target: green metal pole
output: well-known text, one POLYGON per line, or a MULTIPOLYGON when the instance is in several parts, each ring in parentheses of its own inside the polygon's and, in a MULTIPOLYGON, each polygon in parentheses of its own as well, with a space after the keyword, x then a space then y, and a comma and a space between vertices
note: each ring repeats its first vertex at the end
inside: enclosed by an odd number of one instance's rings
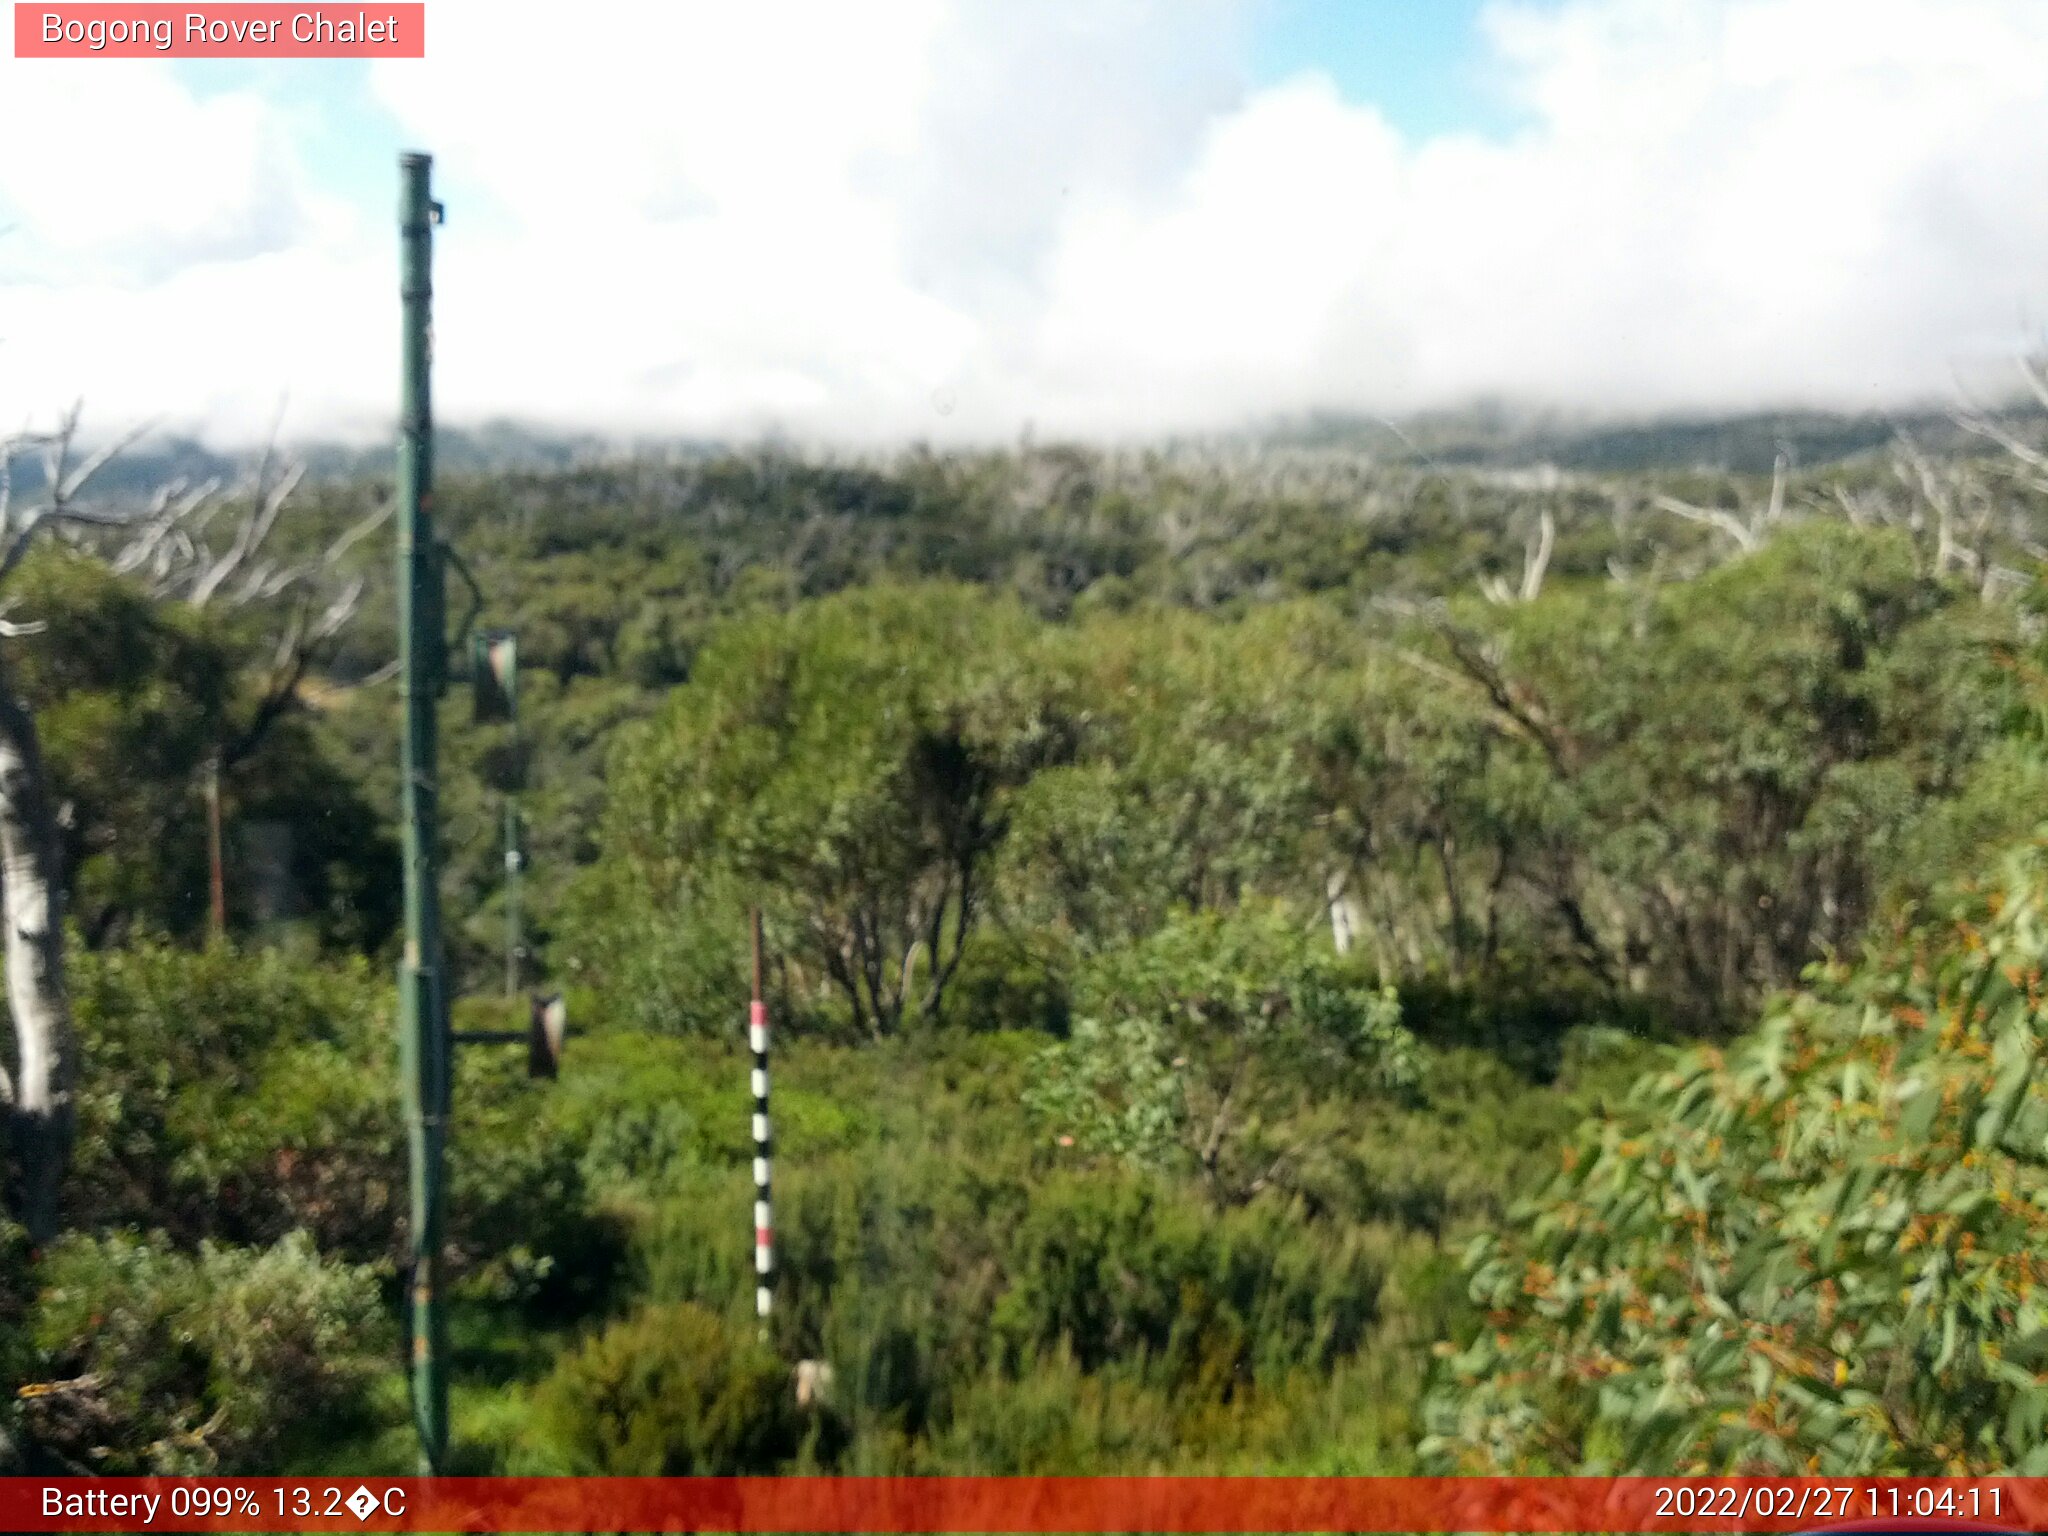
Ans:
POLYGON ((437 704, 445 681, 444 572, 432 521, 432 424, 430 394, 431 256, 432 225, 439 212, 429 193, 430 156, 401 155, 403 388, 397 462, 400 661, 404 725, 402 754, 405 942, 400 974, 401 1068, 410 1159, 410 1322, 412 1391, 423 1473, 442 1470, 448 1431, 445 1322, 441 1294, 444 1197, 443 1169, 450 1095, 450 1037, 439 915, 437 795, 437 704))

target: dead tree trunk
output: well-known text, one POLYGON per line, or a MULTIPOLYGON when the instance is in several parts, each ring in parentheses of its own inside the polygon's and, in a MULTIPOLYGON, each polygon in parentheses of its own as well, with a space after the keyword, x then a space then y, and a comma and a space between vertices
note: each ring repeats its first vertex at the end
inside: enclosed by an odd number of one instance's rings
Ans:
POLYGON ((208 759, 204 780, 209 888, 209 940, 221 944, 226 938, 226 908, 223 825, 221 795, 221 754, 217 751, 208 759))
POLYGON ((59 876, 55 821, 33 718, 0 673, 0 911, 5 920, 4 957, 7 999, 16 1039, 12 1079, 0 1069, 0 1104, 5 1107, 14 1185, 9 1199, 32 1241, 41 1244, 58 1233, 61 1190, 73 1139, 76 1048, 64 978, 59 876))
MULTIPOLYGON (((0 438, 0 583, 19 568, 40 530, 60 527, 80 536, 118 575, 154 570, 152 595, 202 606, 240 573, 239 585, 225 601, 240 603, 296 596, 297 612, 284 637, 255 730, 288 705, 314 645, 332 635, 354 610, 364 585, 359 577, 314 616, 312 592, 342 553, 389 515, 388 505, 355 524, 316 563, 279 570, 267 563, 245 573, 303 472, 299 465, 273 483, 266 451, 239 535, 226 553, 217 555, 195 535, 189 522, 214 492, 215 482, 181 496, 182 486, 167 486, 147 505, 120 511, 82 505, 78 497, 99 470, 148 429, 139 427, 72 464, 81 407, 73 406, 53 431, 0 438), (17 457, 39 448, 44 461, 41 500, 26 508, 15 505, 13 468, 17 457)), ((65 986, 61 878, 55 820, 33 717, 0 670, 0 918, 6 925, 0 948, 15 1042, 13 1062, 0 1065, 0 1124, 5 1126, 8 1204, 38 1244, 57 1233, 62 1189, 74 1133, 77 1051, 65 986)), ((8 603, 0 598, 0 640, 29 635, 41 627, 6 617, 8 603)))

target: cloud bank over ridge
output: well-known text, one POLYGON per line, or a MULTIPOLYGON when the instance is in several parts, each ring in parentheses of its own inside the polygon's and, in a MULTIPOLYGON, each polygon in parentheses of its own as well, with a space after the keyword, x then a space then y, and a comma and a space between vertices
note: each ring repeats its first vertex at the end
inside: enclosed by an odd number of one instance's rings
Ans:
POLYGON ((349 84, 350 153, 376 163, 342 177, 285 74, 210 93, 156 61, 0 61, 0 141, 31 149, 1 159, 0 420, 86 396, 99 419, 165 413, 224 442, 261 432, 287 390, 297 431, 380 430, 392 414, 396 313, 391 199, 348 190, 389 184, 399 142, 433 150, 450 216, 439 250, 437 396, 447 420, 503 415, 614 431, 936 441, 1204 430, 1312 408, 1396 413, 1493 396, 1601 412, 1899 405, 1981 375, 2048 314, 2048 7, 2023 0, 1595 0, 1490 6, 1477 40, 1519 126, 1414 140, 1318 72, 1255 82, 1244 64, 1261 0, 897 0, 869 5, 541 5, 532 0, 433 0, 427 61, 382 63, 349 84))

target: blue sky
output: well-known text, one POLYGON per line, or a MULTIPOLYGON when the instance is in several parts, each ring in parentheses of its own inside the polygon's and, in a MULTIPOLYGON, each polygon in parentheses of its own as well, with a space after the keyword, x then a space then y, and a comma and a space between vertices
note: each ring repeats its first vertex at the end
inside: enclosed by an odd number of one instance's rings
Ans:
POLYGON ((1393 414, 1493 398, 1602 414, 1941 403, 2010 362, 2048 307, 2048 200, 2015 190, 2048 185, 2048 2, 2036 0, 1871 0, 1844 26, 1849 0, 634 0, 431 0, 427 59, 368 64, 0 60, 0 142, 45 146, 0 163, 0 420, 83 395, 116 421, 159 415, 226 441, 263 433, 284 394, 302 431, 382 433, 390 423, 395 152, 427 148, 451 216, 437 243, 438 393, 445 420, 508 416, 626 432, 808 437, 839 442, 1002 441, 1022 430, 1101 439, 1201 430, 1318 409, 1393 414))
POLYGON ((371 85, 371 65, 365 60, 273 61, 225 60, 176 60, 170 68, 201 102, 237 93, 252 93, 274 103, 292 119, 295 145, 307 171, 326 189, 366 205, 388 192, 392 160, 404 145, 403 127, 381 103, 371 85))
POLYGON ((1265 0, 1252 25, 1249 63, 1255 77, 1267 83, 1310 69, 1326 72, 1347 100, 1376 107, 1404 134, 1414 139, 1457 130, 1500 134, 1518 121, 1489 71, 1477 24, 1484 0, 1265 0))

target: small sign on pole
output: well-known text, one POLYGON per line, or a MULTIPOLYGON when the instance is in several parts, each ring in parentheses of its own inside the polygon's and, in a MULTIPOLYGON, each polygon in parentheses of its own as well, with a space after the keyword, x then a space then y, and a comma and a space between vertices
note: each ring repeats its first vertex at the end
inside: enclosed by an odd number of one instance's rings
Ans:
POLYGON ((472 671, 475 719, 479 722, 509 722, 517 719, 517 639, 512 631, 498 630, 479 634, 473 640, 472 671))
POLYGON ((532 999, 529 1035, 529 1078, 554 1080, 558 1075, 567 1023, 567 1009, 563 998, 559 993, 544 996, 536 994, 532 999))

